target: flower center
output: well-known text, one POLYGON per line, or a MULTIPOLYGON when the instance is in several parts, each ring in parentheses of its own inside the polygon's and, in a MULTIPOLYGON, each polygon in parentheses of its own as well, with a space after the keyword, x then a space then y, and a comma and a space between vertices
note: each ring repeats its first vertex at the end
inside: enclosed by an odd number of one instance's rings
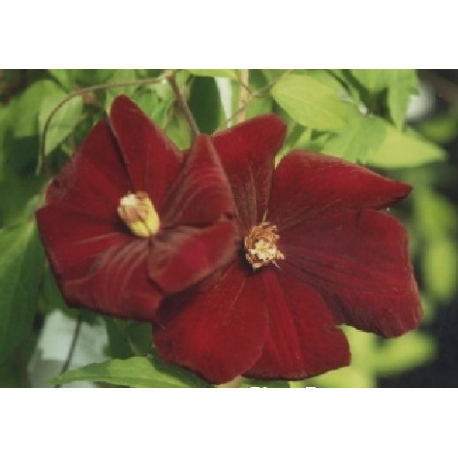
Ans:
POLYGON ((277 227, 267 222, 264 222, 259 225, 252 227, 249 232, 244 238, 245 256, 254 270, 272 263, 278 267, 276 261, 279 260, 285 259, 283 253, 277 248, 276 243, 280 237, 277 233, 277 227))
POLYGON ((134 234, 140 237, 148 237, 157 233, 160 226, 159 216, 146 192, 141 191, 136 193, 130 193, 120 199, 119 205, 117 209, 118 215, 134 234))

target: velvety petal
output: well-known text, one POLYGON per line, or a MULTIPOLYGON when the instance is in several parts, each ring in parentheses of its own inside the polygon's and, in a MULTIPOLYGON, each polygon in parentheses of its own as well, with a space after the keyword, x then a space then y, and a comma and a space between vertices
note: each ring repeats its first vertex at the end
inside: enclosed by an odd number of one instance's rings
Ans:
POLYGON ((265 293, 264 299, 269 319, 269 328, 261 357, 251 369, 244 374, 249 377, 259 378, 288 379, 302 379, 350 364, 350 356, 347 339, 344 334, 336 325, 334 318, 319 294, 311 288, 278 269, 272 266, 263 270, 260 276, 265 293))
POLYGON ((117 218, 116 209, 119 203, 120 198, 128 192, 130 186, 125 167, 115 140, 106 121, 100 121, 91 131, 80 148, 63 168, 59 174, 51 183, 47 191, 47 203, 61 202, 71 206, 80 211, 95 217, 100 217, 113 222, 117 218))
POLYGON ((119 96, 114 101, 111 108, 110 121, 111 127, 120 147, 131 181, 131 192, 146 191, 153 202, 157 211, 161 214, 164 196, 170 184, 175 178, 178 172, 181 160, 179 151, 176 147, 156 125, 126 96, 119 96))
POLYGON ((213 223, 227 216, 233 216, 235 212, 235 206, 231 189, 216 152, 209 137, 198 135, 191 150, 187 152, 183 166, 174 182, 167 191, 162 218, 163 227, 182 225, 205 226, 213 223))
POLYGON ((157 349, 165 360, 188 368, 198 373, 212 383, 219 384, 227 382, 249 369, 260 356, 267 329, 267 318, 265 308, 261 299, 256 277, 247 278, 247 273, 234 262, 216 287, 201 293, 188 292, 167 299, 161 307, 158 315, 159 325, 155 326, 154 338, 157 349))
POLYGON ((313 221, 306 222, 292 229, 283 231, 280 236, 279 247, 287 259, 279 263, 283 272, 296 277, 319 291, 338 320, 364 330, 390 337, 397 336, 417 327, 421 318, 421 310, 420 301, 408 254, 408 244, 406 231, 395 219, 379 211, 371 210, 356 211, 348 210, 344 212, 331 214, 313 221))
POLYGON ((296 151, 287 155, 280 163, 275 170, 269 204, 267 220, 275 224, 281 229, 293 226, 304 220, 314 219, 322 213, 340 209, 385 208, 407 195, 412 188, 405 184, 385 178, 364 168, 339 159, 312 152, 296 151))
POLYGON ((150 281, 148 274, 148 258, 150 254, 148 247, 149 239, 136 239, 114 245, 99 255, 95 260, 87 274, 79 279, 67 280, 63 283, 63 292, 71 305, 90 308, 97 311, 120 317, 145 321, 152 321, 163 296, 163 292, 150 281))
POLYGON ((234 225, 228 221, 223 221, 211 226, 199 228, 187 226, 183 226, 161 232, 151 240, 151 255, 149 261, 149 277, 167 293, 175 293, 184 289, 203 279, 220 267, 226 265, 235 255, 237 249, 234 225))
POLYGON ((240 222, 246 231, 262 219, 265 212, 270 190, 272 173, 274 168, 274 157, 280 148, 286 135, 286 125, 276 116, 272 114, 258 117, 239 124, 228 130, 214 136, 213 141, 231 185, 236 201, 240 222))
POLYGON ((151 321, 162 293, 148 278, 148 259, 149 251, 148 240, 135 237, 114 225, 96 216, 90 216, 63 203, 56 203, 41 209, 37 212, 37 221, 53 272, 68 303, 73 306, 87 308, 116 316, 141 319, 151 321))

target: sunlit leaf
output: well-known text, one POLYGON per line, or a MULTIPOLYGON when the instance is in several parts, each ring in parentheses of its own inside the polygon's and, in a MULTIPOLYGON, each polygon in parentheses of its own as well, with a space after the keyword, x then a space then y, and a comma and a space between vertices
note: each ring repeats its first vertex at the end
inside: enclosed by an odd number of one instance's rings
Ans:
POLYGON ((353 76, 371 93, 375 93, 379 92, 385 88, 389 86, 391 79, 391 74, 392 70, 388 69, 351 69, 350 71, 353 76))
POLYGON ((440 148, 417 135, 411 132, 402 132, 391 126, 387 122, 385 138, 378 147, 370 152, 365 159, 365 163, 372 166, 387 167, 410 167, 422 165, 437 161, 441 161, 445 159, 445 152, 440 148))
POLYGON ((415 70, 403 69, 394 69, 389 71, 388 100, 387 100, 391 118, 397 128, 402 128, 404 123, 405 118, 409 102, 412 95, 417 93, 418 83, 417 75, 415 70))
POLYGON ((91 364, 80 369, 69 371, 51 381, 50 383, 57 384, 63 384, 75 381, 81 381, 102 382, 117 385, 134 387, 139 388, 174 388, 197 387, 207 387, 209 385, 195 375, 177 367, 168 365, 156 359, 151 359, 147 357, 136 356, 125 360, 115 359, 100 363, 91 364))
POLYGON ((334 89, 326 85, 322 82, 310 76, 291 74, 280 79, 272 88, 272 94, 277 103, 297 122, 308 127, 320 130, 338 130, 345 126, 347 118, 347 111, 344 103, 339 97, 334 89))
POLYGON ((384 122, 377 118, 360 116, 347 125, 347 128, 335 134, 324 144, 323 149, 324 153, 343 158, 352 162, 363 161, 370 152, 377 150, 385 139, 386 133, 386 126, 384 122))
POLYGON ((0 251, 1 255, 0 270, 0 360, 2 360, 30 333, 36 309, 38 290, 42 276, 44 260, 42 248, 38 238, 35 224, 31 222, 26 222, 16 226, 0 230, 0 251))

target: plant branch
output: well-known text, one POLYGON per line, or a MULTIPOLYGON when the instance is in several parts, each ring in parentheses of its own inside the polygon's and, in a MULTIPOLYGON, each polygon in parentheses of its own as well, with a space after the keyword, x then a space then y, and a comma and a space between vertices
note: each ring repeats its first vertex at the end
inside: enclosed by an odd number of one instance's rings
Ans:
POLYGON ((250 91, 249 88, 249 69, 242 69, 241 71, 240 86, 239 101, 238 108, 239 106, 239 111, 237 115, 237 119, 238 123, 243 122, 246 117, 246 109, 249 102, 248 101, 250 91))
POLYGON ((46 167, 45 147, 46 145, 46 137, 49 127, 51 121, 54 116, 67 102, 76 97, 100 90, 120 87, 139 86, 155 84, 166 79, 170 76, 175 74, 176 70, 174 71, 166 71, 162 76, 146 79, 121 82, 100 84, 76 90, 63 99, 51 112, 47 118, 44 125, 39 153, 39 160, 37 170, 41 170, 42 166, 45 170, 45 175, 49 174, 46 167))
POLYGON ((171 75, 168 80, 172 88, 181 110, 183 113, 195 138, 197 136, 201 133, 200 132, 193 116, 186 101, 183 96, 180 90, 176 81, 175 75, 171 75))
POLYGON ((278 81, 286 76, 291 73, 294 69, 291 69, 284 72, 276 78, 271 81, 266 85, 254 92, 248 92, 249 96, 242 106, 238 108, 238 110, 233 113, 216 131, 217 132, 227 127, 234 118, 238 117, 239 113, 245 110, 247 106, 254 98, 263 97, 264 93, 272 88, 278 81))
MULTIPOLYGON (((71 363, 74 353, 76 347, 76 343, 78 339, 81 330, 82 322, 82 313, 79 313, 76 324, 72 339, 66 359, 59 375, 61 375, 65 373, 68 369, 71 363)), ((59 388, 62 386, 59 384, 54 387, 59 388)))

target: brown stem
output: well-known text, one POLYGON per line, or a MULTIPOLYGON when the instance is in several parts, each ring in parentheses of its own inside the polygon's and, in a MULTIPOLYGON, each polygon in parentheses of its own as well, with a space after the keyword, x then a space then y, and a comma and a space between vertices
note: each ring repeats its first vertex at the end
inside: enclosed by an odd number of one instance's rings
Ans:
POLYGON ((237 119, 238 123, 243 122, 246 117, 246 109, 249 102, 248 98, 249 96, 249 69, 242 69, 241 72, 240 84, 239 103, 239 111, 237 115, 237 119))
MULTIPOLYGON (((140 86, 158 83, 159 82, 169 77, 170 72, 166 72, 162 76, 140 80, 135 80, 123 82, 100 84, 76 90, 63 99, 50 113, 45 122, 41 139, 41 144, 39 152, 39 160, 37 168, 38 172, 43 166, 45 175, 48 175, 49 171, 47 169, 45 153, 46 137, 49 126, 52 119, 59 109, 67 103, 67 102, 75 97, 82 96, 91 92, 99 90, 119 87, 136 86, 140 86)), ((171 73, 173 75, 175 71, 171 73)))
POLYGON ((201 133, 200 132, 193 116, 186 101, 183 96, 180 90, 176 81, 175 75, 173 75, 168 78, 168 80, 174 92, 176 98, 179 104, 180 108, 184 115, 195 138, 197 136, 201 133))
POLYGON ((289 74, 294 70, 292 69, 287 70, 263 87, 258 90, 254 92, 248 92, 249 96, 250 96, 242 106, 234 113, 220 126, 218 128, 215 133, 227 127, 231 121, 239 115, 239 113, 245 111, 246 107, 254 98, 261 97, 263 93, 267 91, 276 84, 279 80, 283 78, 289 74))

